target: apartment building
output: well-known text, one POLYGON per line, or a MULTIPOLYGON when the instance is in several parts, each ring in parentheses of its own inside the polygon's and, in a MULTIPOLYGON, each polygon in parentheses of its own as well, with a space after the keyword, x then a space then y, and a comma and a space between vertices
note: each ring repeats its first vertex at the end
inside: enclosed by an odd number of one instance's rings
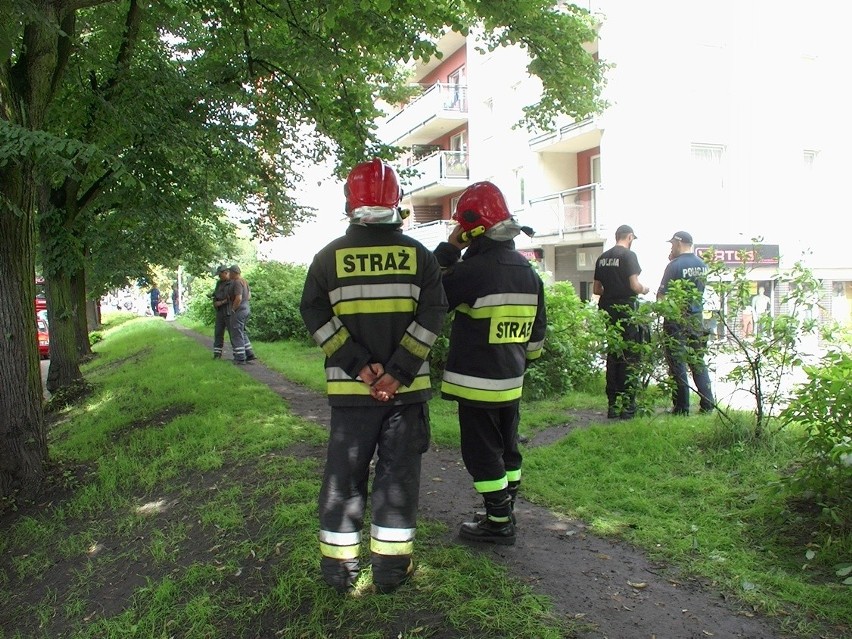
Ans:
POLYGON ((783 312, 784 287, 776 285, 777 273, 801 258, 823 282, 822 314, 849 322, 852 293, 852 259, 845 245, 852 223, 846 187, 852 136, 844 80, 851 57, 850 39, 840 32, 850 10, 841 3, 818 1, 806 6, 756 0, 705 3, 653 0, 647 3, 603 0, 587 4, 600 21, 599 37, 587 49, 612 65, 604 96, 611 105, 604 113, 579 121, 561 120, 548 132, 516 128, 524 106, 537 102, 538 82, 526 72, 526 55, 516 48, 479 53, 475 37, 449 33, 439 44, 444 58, 413 67, 413 80, 423 91, 380 124, 382 140, 411 149, 405 162, 416 174, 407 179, 404 205, 412 211, 406 230, 431 247, 447 236, 456 199, 470 182, 488 179, 500 186, 519 221, 536 229, 534 238, 518 237, 518 247, 556 281, 570 281, 585 300, 591 297, 595 257, 614 243, 613 231, 622 223, 632 224, 639 236, 633 247, 643 268, 641 279, 655 291, 668 258, 668 238, 677 230, 691 231, 699 250, 712 247, 733 266, 738 250, 753 248, 753 238, 761 238, 762 249, 750 265, 750 279, 770 296, 774 312, 783 312))

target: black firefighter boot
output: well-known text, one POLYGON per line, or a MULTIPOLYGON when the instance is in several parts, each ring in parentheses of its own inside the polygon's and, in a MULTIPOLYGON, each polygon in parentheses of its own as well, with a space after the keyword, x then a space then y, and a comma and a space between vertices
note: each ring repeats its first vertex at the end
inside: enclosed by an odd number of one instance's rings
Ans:
MULTIPOLYGON (((517 524, 515 512, 515 505, 520 483, 520 481, 514 481, 508 483, 507 491, 510 498, 511 523, 517 528, 517 524)), ((474 516, 474 522, 477 523, 483 521, 487 518, 487 512, 476 512, 474 516)))
POLYGON ((461 525, 459 532, 461 538, 473 541, 494 543, 504 545, 513 545, 515 541, 515 527, 512 521, 511 499, 506 489, 483 495, 485 501, 486 511, 486 517, 479 521, 466 522, 461 525))

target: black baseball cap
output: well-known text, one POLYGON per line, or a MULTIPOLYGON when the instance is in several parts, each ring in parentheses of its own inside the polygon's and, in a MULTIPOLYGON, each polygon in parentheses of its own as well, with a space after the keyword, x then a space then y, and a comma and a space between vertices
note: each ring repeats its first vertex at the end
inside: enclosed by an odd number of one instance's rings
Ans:
POLYGON ((223 272, 228 270, 228 268, 227 267, 223 265, 219 265, 216 270, 216 273, 217 275, 222 273, 223 272))
POLYGON ((635 239, 638 239, 632 227, 625 224, 620 226, 616 230, 615 235, 617 237, 629 234, 633 234, 635 239))
POLYGON ((678 241, 689 245, 693 244, 693 239, 690 233, 683 231, 679 231, 674 233, 672 237, 668 242, 678 241))

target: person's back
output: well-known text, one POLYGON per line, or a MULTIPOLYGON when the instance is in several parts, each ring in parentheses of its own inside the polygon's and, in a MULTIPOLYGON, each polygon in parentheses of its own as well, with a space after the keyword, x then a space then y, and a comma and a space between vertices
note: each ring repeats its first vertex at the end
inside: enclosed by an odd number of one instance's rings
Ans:
POLYGON ((353 587, 360 571, 360 547, 371 460, 377 457, 372 488, 371 562, 374 587, 380 592, 390 592, 408 580, 414 572, 413 553, 420 482, 421 456, 429 447, 430 429, 426 402, 431 395, 428 354, 441 329, 447 309, 439 267, 433 255, 418 242, 398 231, 402 221, 398 206, 401 195, 398 177, 390 166, 378 159, 355 166, 348 176, 344 191, 350 224, 345 234, 319 251, 309 267, 299 308, 306 328, 324 352, 328 394, 331 411, 329 443, 319 505, 321 569, 325 582, 343 593, 353 587))
POLYGON ((484 236, 468 249, 463 259, 444 275, 444 286, 450 308, 456 310, 451 330, 450 343, 441 394, 446 398, 493 404, 505 404, 519 399, 522 391, 522 378, 527 364, 528 346, 531 338, 538 308, 543 305, 543 285, 528 260, 516 251, 512 241, 493 241, 484 236), (476 387, 483 384, 469 382, 471 378, 515 380, 511 388, 489 389, 476 387))

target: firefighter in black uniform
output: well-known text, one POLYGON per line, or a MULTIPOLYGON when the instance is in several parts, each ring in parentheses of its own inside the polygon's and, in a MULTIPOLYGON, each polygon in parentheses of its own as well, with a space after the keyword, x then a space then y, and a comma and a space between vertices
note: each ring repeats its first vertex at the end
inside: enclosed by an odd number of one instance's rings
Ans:
POLYGON ((638 302, 637 296, 649 293, 649 288, 638 281, 638 277, 641 272, 637 256, 631 249, 632 243, 636 237, 631 226, 620 225, 615 234, 616 245, 601 254, 596 262, 594 277, 594 293, 600 296, 598 306, 607 313, 608 320, 621 337, 621 342, 608 346, 606 364, 606 392, 608 400, 608 419, 633 419, 636 411, 636 389, 639 382, 636 378, 638 358, 634 343, 641 341, 639 327, 629 322, 632 311, 636 310, 638 302))
POLYGON ((229 325, 230 306, 229 305, 229 272, 227 266, 219 265, 216 272, 219 278, 211 295, 216 314, 214 330, 213 349, 213 355, 214 359, 218 359, 222 357, 225 330, 229 325))
POLYGON ((430 436, 427 400, 432 396, 427 356, 441 329, 447 308, 438 265, 432 253, 413 239, 401 233, 400 188, 397 175, 390 166, 376 159, 354 166, 345 185, 346 211, 351 223, 344 236, 332 241, 315 256, 307 275, 299 309, 308 330, 324 352, 331 420, 325 471, 319 501, 321 568, 325 582, 343 593, 352 588, 359 574, 359 546, 366 503, 369 469, 374 453, 378 454, 371 494, 372 515, 370 542, 373 583, 378 592, 391 592, 413 574, 412 556, 420 483, 421 456, 428 448, 430 436))
POLYGON ((542 281, 527 259, 515 250, 514 239, 522 230, 532 236, 532 230, 520 227, 511 215, 501 191, 491 182, 479 182, 468 187, 460 197, 453 219, 458 222, 448 241, 437 246, 435 254, 444 271, 443 282, 450 308, 455 310, 450 339, 448 357, 442 384, 442 397, 458 401, 462 456, 475 488, 484 500, 486 512, 461 526, 459 533, 462 538, 510 545, 515 541, 514 504, 521 478, 521 456, 518 436, 519 408, 526 365, 541 355, 546 327, 546 315, 542 281))

